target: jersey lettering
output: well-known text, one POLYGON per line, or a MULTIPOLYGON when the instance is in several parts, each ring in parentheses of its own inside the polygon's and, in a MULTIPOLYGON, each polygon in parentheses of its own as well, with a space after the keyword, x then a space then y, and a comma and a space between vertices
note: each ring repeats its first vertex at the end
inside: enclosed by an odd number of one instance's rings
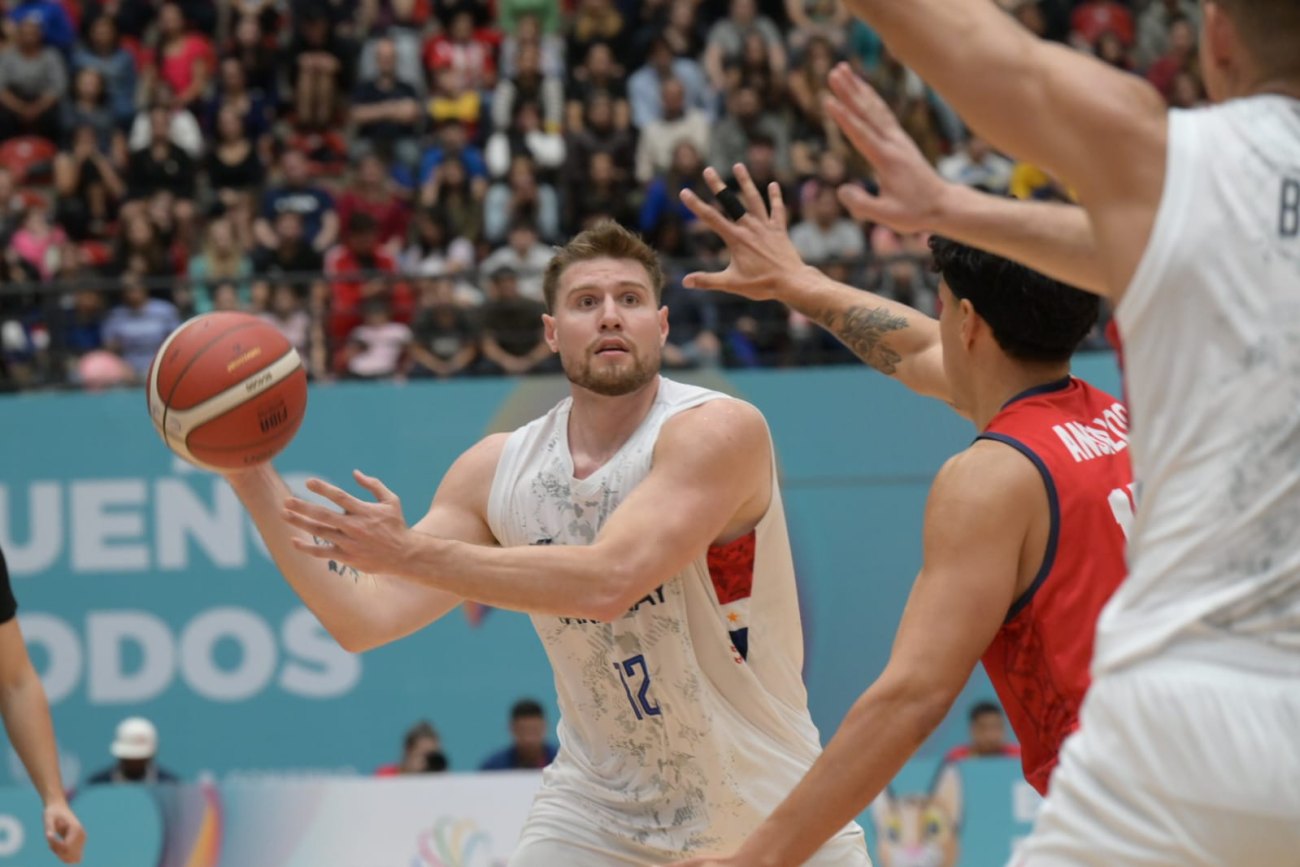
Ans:
POLYGON ((1283 180, 1281 195, 1281 207, 1279 221, 1279 232, 1282 238, 1291 239, 1300 236, 1300 180, 1287 178, 1283 180))
POLYGON ((1136 481, 1124 487, 1113 489, 1108 496, 1108 500, 1112 513, 1126 540, 1130 537, 1130 532, 1134 521, 1135 509, 1135 493, 1136 481))
POLYGON ((647 716, 659 716, 662 712, 657 703, 649 696, 650 676, 644 655, 639 654, 619 663, 615 661, 614 666, 618 672, 629 701, 638 720, 642 720, 647 716), (634 692, 633 685, 638 685, 634 692))

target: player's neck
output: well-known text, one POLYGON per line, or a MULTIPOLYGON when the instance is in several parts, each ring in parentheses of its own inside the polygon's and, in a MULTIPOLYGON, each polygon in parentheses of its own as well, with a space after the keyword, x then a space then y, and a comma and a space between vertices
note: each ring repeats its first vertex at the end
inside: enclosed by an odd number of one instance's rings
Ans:
POLYGON ((971 418, 979 431, 983 432, 1010 400, 1032 389, 1059 381, 1069 375, 1070 368, 1068 363, 1050 364, 1025 364, 1008 361, 998 375, 989 376, 976 383, 971 418))
POLYGON ((1246 96, 1278 95, 1300 100, 1300 81, 1284 78, 1275 78, 1260 82, 1252 86, 1246 96))
POLYGON ((644 420, 657 396, 660 378, 656 376, 648 383, 633 393, 617 396, 601 395, 580 387, 573 388, 568 425, 568 443, 576 478, 585 478, 609 460, 623 446, 644 420))

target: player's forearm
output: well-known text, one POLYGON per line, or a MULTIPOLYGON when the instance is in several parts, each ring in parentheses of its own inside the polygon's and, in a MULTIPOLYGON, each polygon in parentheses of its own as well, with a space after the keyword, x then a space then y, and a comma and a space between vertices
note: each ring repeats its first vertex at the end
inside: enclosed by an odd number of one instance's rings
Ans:
POLYGON ((28 663, 26 676, 20 678, 17 682, 0 687, 0 709, 11 744, 20 758, 44 804, 59 803, 65 801, 59 765, 58 751, 47 699, 38 676, 28 663))
POLYGON ((647 583, 627 558, 610 557, 603 545, 534 545, 491 547, 417 535, 403 570, 403 577, 491 606, 529 613, 610 621, 622 615, 635 601, 633 587, 647 583))
MULTIPOLYGON (((410 609, 412 593, 429 591, 411 587, 394 576, 367 574, 339 561, 317 559, 297 550, 293 544, 293 538, 311 539, 308 534, 289 525, 283 518, 283 504, 291 491, 269 463, 256 469, 230 476, 228 480, 248 511, 282 575, 330 634, 348 651, 358 652, 389 641, 408 631, 401 615, 410 609)), ((453 608, 461 600, 448 594, 445 610, 453 608)))
POLYGON ((932 230, 961 242, 1020 263, 1070 285, 1100 294, 1108 292, 1088 215, 1082 207, 1063 203, 1024 201, 995 196, 955 184, 948 190, 936 215, 932 230))
POLYGON ((882 373, 895 377, 914 391, 946 401, 950 399, 947 381, 942 369, 937 321, 913 308, 864 290, 860 290, 834 280, 815 268, 807 266, 784 276, 777 292, 778 298, 832 333, 864 362, 882 373))
POLYGON ((738 863, 763 867, 796 867, 806 862, 822 845, 861 813, 882 791, 907 760, 941 722, 950 704, 946 696, 929 695, 904 685, 893 687, 882 680, 873 685, 855 704, 824 751, 795 789, 748 840, 738 854, 738 863))
POLYGON ((845 0, 845 6, 874 30, 895 57, 941 95, 965 122, 999 148, 1043 166, 1042 154, 1025 152, 1023 146, 1040 138, 1024 132, 1044 122, 1048 85, 1036 63, 1036 38, 990 0, 845 0))

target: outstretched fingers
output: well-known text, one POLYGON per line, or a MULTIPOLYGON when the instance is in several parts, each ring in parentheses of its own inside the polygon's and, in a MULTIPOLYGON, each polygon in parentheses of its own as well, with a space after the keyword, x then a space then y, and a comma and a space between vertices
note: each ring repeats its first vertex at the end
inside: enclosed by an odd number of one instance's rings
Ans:
POLYGON ((735 230, 734 224, 714 206, 704 201, 690 189, 683 189, 680 195, 681 200, 691 212, 695 214, 705 225, 729 243, 735 230))
POLYGON ((782 189, 778 182, 774 181, 769 183, 768 188, 770 207, 770 218, 773 224, 784 231, 788 228, 788 213, 784 202, 782 189))
POLYGON ((359 484, 374 496, 378 502, 388 504, 398 502, 399 498, 380 479, 367 475, 358 469, 353 471, 354 477, 359 484))
POLYGON ((749 215, 762 219, 767 217, 767 208, 745 164, 737 163, 733 169, 740 191, 741 196, 749 215))
POLYGON ((346 513, 353 513, 359 510, 364 504, 359 500, 340 488, 322 480, 313 478, 305 484, 308 490, 323 497, 339 506, 346 513))

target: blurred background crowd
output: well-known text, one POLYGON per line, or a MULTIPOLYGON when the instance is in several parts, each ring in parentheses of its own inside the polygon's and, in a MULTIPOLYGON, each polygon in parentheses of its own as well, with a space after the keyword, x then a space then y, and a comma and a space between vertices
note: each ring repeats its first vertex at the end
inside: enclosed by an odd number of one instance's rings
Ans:
MULTIPOLYGON (((160 342, 188 316, 215 310, 246 310, 273 321, 299 349, 316 380, 518 374, 556 369, 540 332, 541 274, 555 245, 600 218, 613 218, 642 232, 665 256, 672 330, 665 365, 762 367, 849 362, 849 352, 784 306, 684 291, 679 279, 690 270, 725 267, 725 249, 677 200, 682 187, 705 191, 700 170, 744 162, 759 183, 780 182, 791 210, 791 237, 804 258, 845 281, 931 311, 935 298, 924 238, 850 221, 835 195, 841 183, 870 183, 870 172, 822 109, 829 69, 845 59, 873 84, 944 179, 1025 198, 1069 198, 1043 171, 997 153, 833 0, 4 0, 0 46, 0 389, 139 382, 160 342)), ((1197 5, 1191 0, 1001 0, 1023 26, 1150 80, 1175 107, 1203 101, 1195 48, 1197 5)))

